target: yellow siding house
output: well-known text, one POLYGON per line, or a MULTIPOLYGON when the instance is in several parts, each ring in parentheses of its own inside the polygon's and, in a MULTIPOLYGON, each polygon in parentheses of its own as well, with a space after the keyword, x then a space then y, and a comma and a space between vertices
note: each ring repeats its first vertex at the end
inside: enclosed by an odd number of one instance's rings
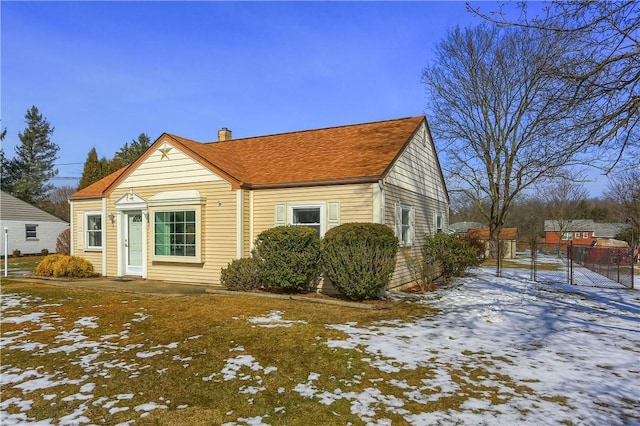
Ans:
POLYGON ((166 133, 161 135, 136 162, 71 195, 72 254, 88 258, 102 275, 115 277, 134 276, 151 279, 211 285, 220 285, 220 270, 234 259, 249 256, 255 239, 259 233, 274 226, 289 225, 311 226, 322 237, 328 229, 347 222, 370 222, 387 224, 395 231, 401 246, 392 286, 396 287, 413 281, 404 263, 408 253, 418 256, 424 236, 447 230, 449 200, 435 149, 425 117, 414 117, 232 140, 230 131, 225 128, 219 131, 217 141, 203 143, 166 133))

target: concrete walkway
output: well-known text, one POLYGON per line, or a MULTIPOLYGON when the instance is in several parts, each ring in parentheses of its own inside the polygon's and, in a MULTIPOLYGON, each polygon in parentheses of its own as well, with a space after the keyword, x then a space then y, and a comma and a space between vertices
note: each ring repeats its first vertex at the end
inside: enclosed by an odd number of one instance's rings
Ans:
POLYGON ((215 287, 177 283, 131 278, 122 278, 104 277, 88 279, 69 280, 57 279, 51 279, 39 277, 27 276, 20 277, 16 276, 10 276, 5 279, 11 281, 34 282, 38 282, 62 287, 73 288, 81 288, 132 293, 171 296, 192 295, 205 294, 207 290, 215 287))
POLYGON ((315 303, 337 305, 362 309, 388 309, 390 304, 380 303, 366 303, 354 302, 336 299, 315 298, 297 294, 274 294, 254 292, 243 292, 229 291, 216 286, 176 283, 135 278, 97 277, 99 278, 70 280, 40 277, 11 275, 7 278, 2 277, 2 282, 13 281, 41 283, 69 288, 78 288, 164 296, 179 296, 212 294, 287 299, 315 303))

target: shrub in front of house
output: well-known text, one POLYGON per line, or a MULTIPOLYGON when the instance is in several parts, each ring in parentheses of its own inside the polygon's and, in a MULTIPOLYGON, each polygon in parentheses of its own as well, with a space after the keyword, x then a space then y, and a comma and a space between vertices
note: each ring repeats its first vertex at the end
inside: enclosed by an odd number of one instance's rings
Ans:
POLYGON ((35 275, 48 277, 83 278, 88 278, 96 275, 95 273, 93 264, 89 261, 80 257, 61 254, 54 254, 46 257, 39 263, 35 271, 35 275))
POLYGON ((245 291, 257 288, 259 287, 260 282, 258 278, 258 262, 251 257, 232 260, 227 267, 221 269, 221 283, 226 289, 236 291, 245 291))
POLYGON ((14 249, 12 253, 12 255, 15 259, 16 258, 20 257, 22 253, 21 252, 19 249, 14 249))
POLYGON ((258 265, 258 277, 261 284, 269 288, 297 292, 308 290, 310 285, 316 281, 318 276, 319 250, 319 240, 316 230, 303 226, 282 226, 266 230, 259 234, 256 240, 252 254, 258 265))
POLYGON ((466 270, 473 266, 478 266, 481 262, 482 252, 479 248, 478 244, 465 238, 454 235, 441 233, 435 235, 426 237, 423 249, 423 253, 426 262, 435 263, 440 269, 442 278, 446 282, 452 277, 456 277, 463 276, 466 270))
POLYGON ((334 286, 343 294, 353 300, 362 300, 379 298, 383 291, 387 288, 396 266, 396 256, 398 249, 398 241, 393 232, 388 226, 382 224, 364 223, 346 223, 328 231, 322 241, 320 246, 322 270, 334 286))

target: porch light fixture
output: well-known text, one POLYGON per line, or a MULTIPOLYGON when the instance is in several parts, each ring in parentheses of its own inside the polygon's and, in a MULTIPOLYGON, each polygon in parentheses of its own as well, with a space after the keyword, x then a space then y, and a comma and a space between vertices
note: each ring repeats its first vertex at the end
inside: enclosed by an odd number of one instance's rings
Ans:
POLYGON ((112 213, 110 213, 109 212, 108 217, 112 224, 114 224, 116 219, 116 216, 112 213))

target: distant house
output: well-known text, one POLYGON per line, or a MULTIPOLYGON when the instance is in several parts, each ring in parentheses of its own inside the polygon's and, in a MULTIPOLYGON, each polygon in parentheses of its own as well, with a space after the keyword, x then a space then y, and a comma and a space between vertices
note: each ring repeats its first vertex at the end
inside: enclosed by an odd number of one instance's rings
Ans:
MULTIPOLYGON (((503 228, 500 232, 498 238, 500 242, 501 258, 515 258, 517 250, 517 228, 503 228)), ((482 241, 485 247, 485 257, 490 257, 490 230, 487 228, 472 228, 467 231, 466 235, 470 238, 476 239, 482 241)))
POLYGON ((569 245, 567 244, 580 245, 596 245, 599 239, 613 239, 617 234, 631 225, 624 223, 597 223, 589 219, 560 221, 554 220, 545 220, 544 224, 545 238, 545 243, 550 244, 569 245))
POLYGON ((164 133, 134 163, 70 196, 72 224, 72 253, 87 258, 105 276, 140 276, 145 278, 215 285, 220 285, 220 270, 234 259, 250 256, 257 234, 269 228, 285 225, 299 225, 314 228, 322 238, 328 229, 347 222, 369 222, 386 224, 395 231, 401 247, 391 286, 399 286, 413 280, 406 263, 407 254, 419 256, 424 236, 447 231, 449 200, 436 152, 425 117, 415 117, 232 140, 230 130, 224 128, 218 132, 218 142, 203 143, 164 133))
POLYGON ((5 192, 0 191, 0 232, 2 232, 2 242, 0 251, 4 257, 5 246, 4 242, 5 234, 8 238, 8 255, 12 254, 14 250, 18 250, 23 254, 40 254, 44 248, 53 254, 56 250, 56 242, 59 235, 65 230, 69 229, 70 224, 5 192))

